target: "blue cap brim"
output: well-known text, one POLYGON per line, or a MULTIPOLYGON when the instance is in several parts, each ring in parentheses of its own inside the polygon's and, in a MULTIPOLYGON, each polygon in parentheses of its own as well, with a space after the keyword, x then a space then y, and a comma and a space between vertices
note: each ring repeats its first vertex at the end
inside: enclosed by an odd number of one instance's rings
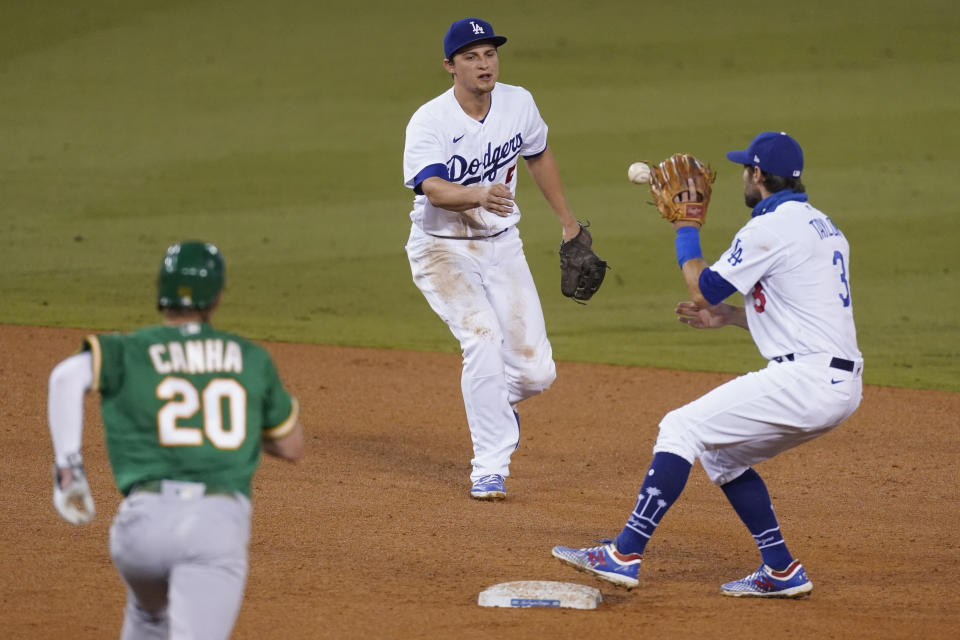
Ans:
POLYGON ((727 153, 726 155, 727 159, 737 164, 750 165, 754 164, 751 156, 747 150, 735 150, 727 153))
POLYGON ((498 48, 507 42, 507 38, 504 36, 482 37, 482 36, 474 40, 469 41, 461 45, 457 49, 445 54, 447 59, 451 59, 455 55, 464 49, 475 44, 487 42, 491 43, 494 47, 498 48))

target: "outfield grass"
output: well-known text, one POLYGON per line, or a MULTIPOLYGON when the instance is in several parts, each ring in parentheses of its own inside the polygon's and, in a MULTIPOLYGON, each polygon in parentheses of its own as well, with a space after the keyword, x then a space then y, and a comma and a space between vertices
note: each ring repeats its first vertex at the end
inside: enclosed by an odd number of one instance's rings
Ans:
MULTIPOLYGON (((0 322, 124 330, 155 319, 153 279, 164 247, 176 239, 205 238, 220 244, 228 261, 229 292, 217 324, 255 338, 454 352, 456 344, 411 282, 404 251, 411 195, 402 185, 401 157, 405 124, 415 108, 450 85, 440 66, 442 34, 463 9, 424 2, 317 3, 236 1, 140 3, 94 0, 28 3, 6 8, 0 27, 0 300, 0 322)), ((960 9, 951 1, 808 2, 784 8, 745 2, 553 2, 548 6, 495 0, 484 4, 484 16, 511 39, 502 50, 501 80, 531 88, 551 129, 550 140, 576 214, 593 222, 598 252, 614 266, 601 293, 585 308, 559 296, 556 251, 560 229, 530 179, 521 173, 522 231, 558 359, 737 372, 762 364, 745 331, 695 332, 673 321, 672 307, 685 293, 673 259, 671 232, 624 173, 634 159, 658 160, 676 151, 694 152, 720 169, 703 243, 708 259, 719 255, 748 214, 742 203, 739 170, 722 156, 764 129, 786 129, 803 143, 808 163, 804 178, 813 202, 839 224, 851 242, 854 305, 868 383, 960 390, 960 314, 954 249, 960 239, 960 203, 954 165, 960 142, 960 9)))

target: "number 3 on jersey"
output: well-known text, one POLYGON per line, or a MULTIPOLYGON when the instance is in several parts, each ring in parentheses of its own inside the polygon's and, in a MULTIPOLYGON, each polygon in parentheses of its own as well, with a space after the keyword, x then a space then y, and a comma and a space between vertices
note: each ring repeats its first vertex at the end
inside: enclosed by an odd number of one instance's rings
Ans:
POLYGON ((843 255, 839 250, 834 252, 833 257, 833 265, 836 266, 839 262, 840 268, 840 280, 844 287, 847 294, 839 293, 839 297, 845 308, 851 305, 850 289, 843 255))
POLYGON ((156 397, 167 401, 157 414, 159 439, 162 446, 201 446, 205 437, 218 449, 238 449, 246 438, 246 389, 233 378, 218 378, 211 380, 201 392, 187 379, 176 377, 166 377, 156 388, 156 397), (193 417, 201 408, 202 403, 203 428, 178 426, 178 420, 193 417), (222 402, 227 401, 229 425, 225 428, 222 402))

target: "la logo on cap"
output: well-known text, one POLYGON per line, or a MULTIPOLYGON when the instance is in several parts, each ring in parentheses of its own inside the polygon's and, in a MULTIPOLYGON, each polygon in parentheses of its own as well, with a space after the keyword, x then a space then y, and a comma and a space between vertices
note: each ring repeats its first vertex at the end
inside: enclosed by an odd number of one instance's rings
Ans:
POLYGON ((496 35, 493 26, 488 22, 478 17, 469 17, 458 20, 451 25, 443 40, 445 57, 449 60, 458 51, 469 45, 479 41, 488 41, 495 47, 499 47, 508 41, 506 37, 496 35))

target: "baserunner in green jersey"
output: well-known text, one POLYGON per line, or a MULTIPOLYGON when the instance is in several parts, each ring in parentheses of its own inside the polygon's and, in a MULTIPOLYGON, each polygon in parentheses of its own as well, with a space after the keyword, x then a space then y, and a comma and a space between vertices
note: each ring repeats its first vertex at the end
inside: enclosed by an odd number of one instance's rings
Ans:
POLYGON ((182 242, 168 247, 158 276, 158 306, 164 321, 128 334, 88 335, 81 351, 56 365, 49 380, 49 419, 55 457, 53 503, 62 517, 73 524, 88 522, 94 517, 94 505, 81 458, 84 392, 99 391, 108 454, 116 485, 124 497, 110 530, 110 555, 128 590, 121 638, 228 638, 239 612, 247 573, 251 514, 250 485, 262 451, 291 461, 302 457, 304 442, 297 401, 284 388, 268 352, 243 338, 212 328, 209 320, 219 304, 225 276, 224 260, 216 246, 201 242, 182 242))

